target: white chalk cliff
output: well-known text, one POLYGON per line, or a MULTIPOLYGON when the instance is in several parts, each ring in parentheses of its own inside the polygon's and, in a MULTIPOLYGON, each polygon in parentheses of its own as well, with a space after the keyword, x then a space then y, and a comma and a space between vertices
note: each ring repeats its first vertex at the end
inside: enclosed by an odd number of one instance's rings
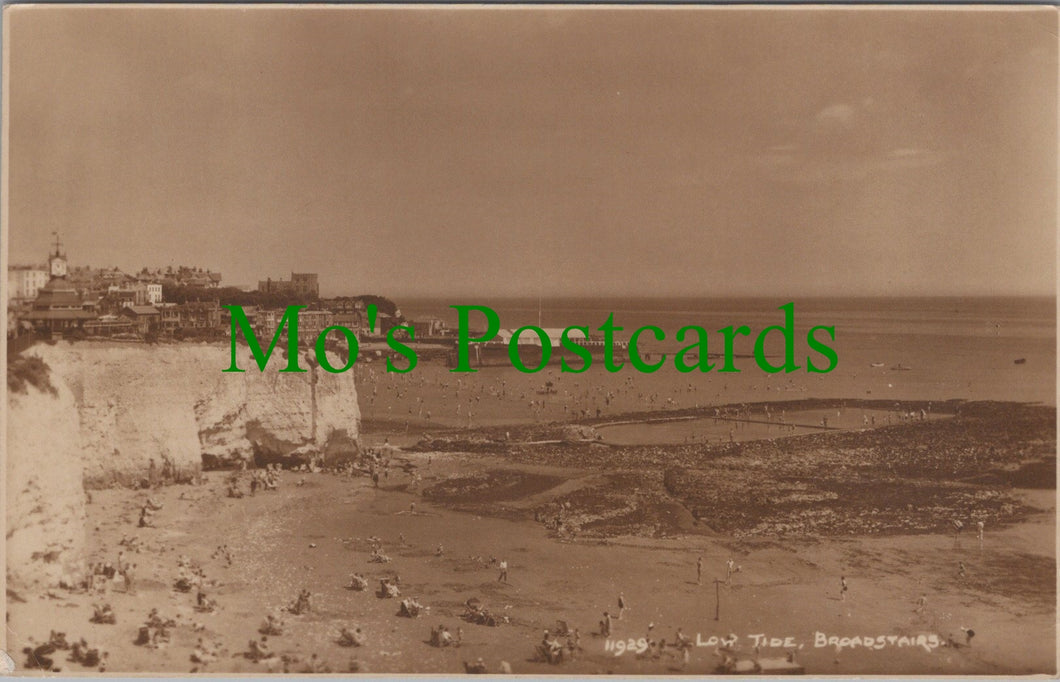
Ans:
POLYGON ((360 416, 353 373, 332 374, 319 370, 302 373, 279 373, 286 363, 279 348, 264 372, 259 371, 246 347, 239 348, 239 365, 245 373, 225 373, 230 361, 230 347, 222 344, 175 344, 157 345, 85 342, 64 344, 39 344, 24 352, 41 358, 48 366, 57 395, 29 386, 27 392, 8 396, 7 491, 8 576, 14 565, 21 579, 47 555, 50 581, 68 557, 79 557, 84 540, 84 489, 138 484, 147 478, 152 459, 157 472, 168 470, 177 476, 195 476, 202 468, 246 461, 297 461, 295 450, 317 452, 332 462, 356 456, 360 416))
POLYGON ((31 385, 22 392, 8 392, 5 487, 6 491, 6 527, 5 550, 9 588, 19 591, 27 587, 57 584, 62 574, 76 570, 85 545, 85 494, 82 481, 80 426, 74 397, 66 386, 53 378, 51 382, 56 391, 56 395, 31 385))
POLYGON ((352 371, 338 375, 325 372, 279 373, 286 363, 279 349, 264 372, 258 370, 247 348, 240 348, 239 365, 245 373, 224 373, 230 362, 230 347, 219 344, 177 344, 154 346, 134 344, 61 343, 53 346, 38 345, 26 352, 42 357, 57 380, 68 385, 75 399, 80 422, 85 483, 89 487, 136 482, 145 475, 152 459, 159 470, 167 463, 179 473, 197 473, 205 461, 207 466, 248 460, 279 461, 301 446, 311 446, 333 459, 355 455, 360 416, 352 371))

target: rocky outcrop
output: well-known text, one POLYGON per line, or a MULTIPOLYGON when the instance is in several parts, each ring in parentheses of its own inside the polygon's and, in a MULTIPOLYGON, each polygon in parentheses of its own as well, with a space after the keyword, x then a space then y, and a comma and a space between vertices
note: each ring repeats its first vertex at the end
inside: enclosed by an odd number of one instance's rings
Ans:
MULTIPOLYGON (((196 403, 195 412, 204 459, 208 466, 222 466, 251 458, 259 463, 281 462, 315 452, 323 456, 324 461, 341 460, 357 453, 357 437, 359 425, 359 410, 352 372, 336 376, 319 370, 303 373, 281 373, 271 368, 262 373, 247 359, 241 366, 248 371, 242 374, 224 374, 215 390, 196 403)), ((336 358, 332 358, 333 364, 340 364, 336 358)))
POLYGON ((153 470, 176 480, 196 474, 204 465, 208 468, 248 461, 296 461, 316 454, 331 462, 356 455, 359 411, 352 372, 334 375, 317 370, 304 373, 279 373, 286 362, 276 355, 264 372, 259 371, 245 348, 239 354, 244 373, 223 373, 230 361, 230 347, 222 344, 174 344, 157 346, 92 342, 35 346, 27 352, 40 357, 51 367, 58 382, 67 384, 73 397, 80 426, 80 445, 85 487, 140 483, 153 470))
POLYGON ((8 394, 5 486, 6 490, 6 536, 5 547, 8 587, 16 592, 42 585, 56 585, 63 574, 76 573, 85 544, 85 494, 82 483, 80 424, 74 396, 64 383, 53 379, 46 385, 23 385, 14 390, 10 381, 8 394))

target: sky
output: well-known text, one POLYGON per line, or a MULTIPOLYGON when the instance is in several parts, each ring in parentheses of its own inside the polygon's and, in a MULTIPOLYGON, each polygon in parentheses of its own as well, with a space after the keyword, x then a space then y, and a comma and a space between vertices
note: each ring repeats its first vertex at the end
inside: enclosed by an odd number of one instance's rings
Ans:
POLYGON ((60 233, 72 265, 139 267, 190 264, 222 271, 225 284, 249 284, 298 272, 319 272, 322 294, 448 295, 763 296, 1053 294, 1057 286, 1057 13, 1053 8, 957 9, 487 8, 79 7, 38 5, 4 7, 7 120, 9 262, 43 262, 54 231, 60 233))

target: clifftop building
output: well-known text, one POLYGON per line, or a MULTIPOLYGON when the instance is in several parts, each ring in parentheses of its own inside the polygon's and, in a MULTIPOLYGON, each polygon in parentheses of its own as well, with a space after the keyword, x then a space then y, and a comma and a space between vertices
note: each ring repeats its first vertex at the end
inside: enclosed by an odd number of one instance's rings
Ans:
POLYGON ((22 316, 22 320, 30 323, 40 331, 48 331, 54 334, 82 327, 85 321, 96 317, 93 313, 86 311, 81 298, 73 284, 68 281, 66 256, 57 237, 54 251, 50 256, 48 262, 50 279, 38 292, 31 311, 22 316))
POLYGON ((296 273, 292 272, 290 280, 279 279, 275 280, 269 279, 258 282, 258 291, 265 293, 294 294, 314 298, 319 298, 319 290, 318 275, 314 273, 296 273))

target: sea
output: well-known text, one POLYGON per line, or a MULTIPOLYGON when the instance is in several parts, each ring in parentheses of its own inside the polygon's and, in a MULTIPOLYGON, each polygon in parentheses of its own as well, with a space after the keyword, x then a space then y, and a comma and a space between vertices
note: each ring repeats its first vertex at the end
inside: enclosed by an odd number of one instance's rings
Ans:
MULTIPOLYGON (((400 299, 396 302, 405 318, 437 317, 453 328, 459 320, 453 305, 483 305, 498 313, 502 329, 536 324, 546 328, 588 326, 593 334, 613 314, 617 340, 626 340, 634 329, 648 325, 659 327, 665 337, 660 341, 645 333, 638 349, 656 362, 666 353, 667 362, 654 376, 656 382, 698 381, 696 374, 679 373, 672 365, 673 354, 698 337, 686 336, 683 343, 674 339, 678 330, 688 325, 706 329, 709 353, 723 352, 721 328, 746 325, 751 335, 735 337, 734 354, 751 356, 756 336, 769 326, 784 325, 783 304, 794 304, 794 347, 800 369, 792 373, 766 374, 748 356, 737 362, 741 375, 706 373, 716 383, 723 380, 743 394, 769 386, 780 392, 782 386, 818 397, 925 399, 1008 400, 1056 405, 1057 309, 1056 297, 862 297, 793 299, 771 298, 528 297, 506 298, 485 297, 429 297, 400 299), (816 331, 816 337, 834 349, 838 359, 833 369, 824 375, 805 372, 807 357, 820 367, 829 364, 806 345, 808 330, 818 326, 834 328, 834 341, 825 330, 816 331)), ((778 365, 786 351, 784 335, 776 331, 768 333, 764 350, 778 365)), ((486 318, 473 312, 469 327, 484 330, 486 318)), ((588 380, 603 369, 595 366, 581 376, 588 380)))

